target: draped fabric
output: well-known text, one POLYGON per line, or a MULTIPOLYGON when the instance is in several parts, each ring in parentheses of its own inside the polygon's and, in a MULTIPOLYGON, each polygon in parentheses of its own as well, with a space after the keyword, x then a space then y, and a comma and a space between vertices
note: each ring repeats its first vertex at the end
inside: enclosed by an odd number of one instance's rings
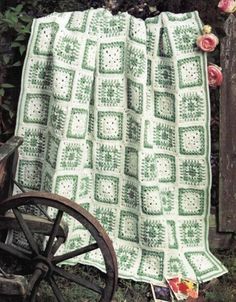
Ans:
MULTIPOLYGON (((209 123, 210 115, 208 85, 206 75, 206 55, 196 48, 195 41, 201 33, 202 24, 196 11, 183 14, 162 13, 158 16, 144 20, 136 18, 124 12, 114 16, 107 10, 101 8, 79 12, 57 13, 34 20, 24 67, 16 130, 16 134, 25 138, 20 152, 16 179, 28 190, 39 190, 53 192, 62 195, 83 206, 101 223, 113 241, 118 260, 120 277, 161 284, 165 276, 180 274, 203 282, 224 274, 228 270, 210 253, 208 245, 208 224, 211 180, 209 123)), ((84 228, 70 223, 70 233, 63 252, 91 243, 91 237, 84 228)), ((78 262, 104 268, 102 255, 96 250, 71 260, 70 264, 78 262)))

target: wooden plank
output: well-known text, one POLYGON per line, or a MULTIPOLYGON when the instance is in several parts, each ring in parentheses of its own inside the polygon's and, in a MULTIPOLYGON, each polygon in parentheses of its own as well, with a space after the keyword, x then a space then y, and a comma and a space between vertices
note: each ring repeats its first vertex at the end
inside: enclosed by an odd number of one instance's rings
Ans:
MULTIPOLYGON (((26 293, 27 282, 26 280, 23 276, 11 275, 11 277, 10 278, 6 278, 0 275, 0 295, 7 296, 20 296, 24 297, 26 293)), ((2 299, 0 300, 1 302, 2 300, 2 299)))
MULTIPOLYGON (((29 214, 22 214, 23 217, 28 226, 33 233, 37 233, 42 234, 49 236, 51 234, 54 223, 54 222, 49 221, 47 218, 36 216, 29 214)), ((9 212, 4 216, 0 215, 0 231, 8 229, 11 229, 17 231, 22 231, 21 227, 20 226, 15 218, 14 214, 10 212, 9 212)), ((66 240, 68 233, 68 228, 67 224, 63 221, 62 221, 59 226, 58 233, 57 231, 57 236, 62 237, 66 240)))
POLYGON ((223 84, 221 88, 220 103, 220 172, 219 195, 219 231, 226 232, 232 232, 236 231, 236 52, 235 48, 236 42, 236 18, 232 13, 228 18, 225 24, 225 29, 226 35, 221 44, 221 65, 223 70, 224 78, 223 84))
POLYGON ((14 178, 16 170, 16 165, 18 154, 18 147, 22 144, 23 140, 23 139, 19 137, 14 136, 5 143, 1 145, 0 146, 0 202, 9 197, 12 193, 13 188, 12 183, 12 179, 10 178, 14 178))

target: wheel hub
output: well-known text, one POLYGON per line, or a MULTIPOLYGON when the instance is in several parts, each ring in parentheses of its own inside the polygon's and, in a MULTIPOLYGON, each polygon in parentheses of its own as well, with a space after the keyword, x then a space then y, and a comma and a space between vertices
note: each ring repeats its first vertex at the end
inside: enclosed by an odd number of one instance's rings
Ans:
POLYGON ((42 273, 42 278, 48 277, 51 276, 53 269, 52 270, 52 265, 50 260, 43 256, 38 256, 34 258, 35 268, 36 270, 40 270, 42 273))

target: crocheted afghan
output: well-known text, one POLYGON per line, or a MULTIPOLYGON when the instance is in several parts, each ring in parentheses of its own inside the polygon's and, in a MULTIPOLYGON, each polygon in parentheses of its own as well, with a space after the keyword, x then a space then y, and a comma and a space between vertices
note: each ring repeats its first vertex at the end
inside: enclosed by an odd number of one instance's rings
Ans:
MULTIPOLYGON (((161 283, 166 275, 183 275, 203 282, 224 274, 228 270, 210 253, 208 245, 208 222, 211 179, 209 122, 210 118, 209 97, 206 68, 206 55, 196 48, 195 41, 201 33, 202 24, 197 12, 181 14, 164 13, 144 21, 123 12, 114 16, 108 11, 102 8, 80 12, 54 13, 46 17, 34 20, 27 55, 24 66, 21 95, 18 110, 16 134, 24 137, 24 143, 20 149, 17 177, 19 183, 29 190, 38 190, 54 192, 81 204, 102 224, 113 241, 118 259, 120 277, 146 282, 161 283)), ((85 229, 71 226, 66 252, 72 247, 88 245, 92 240, 85 229)), ((103 269, 103 258, 96 250, 73 260, 103 269)))

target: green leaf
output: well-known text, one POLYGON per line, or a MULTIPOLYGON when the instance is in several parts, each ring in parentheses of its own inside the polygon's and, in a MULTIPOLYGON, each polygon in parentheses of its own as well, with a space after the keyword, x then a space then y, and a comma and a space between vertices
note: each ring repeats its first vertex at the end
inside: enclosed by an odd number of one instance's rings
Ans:
POLYGON ((26 46, 24 45, 22 45, 19 49, 21 55, 23 55, 26 50, 26 46))
POLYGON ((23 64, 19 61, 16 62, 11 66, 16 67, 21 66, 23 64))
POLYGON ((22 30, 22 33, 30 33, 31 31, 31 23, 27 24, 22 30))
POLYGON ((7 83, 2 83, 1 85, 0 83, 0 87, 3 88, 11 88, 16 87, 14 85, 7 83))
POLYGON ((9 111, 12 109, 8 106, 10 105, 5 104, 1 104, 1 106, 4 110, 9 111))
POLYGON ((16 37, 15 41, 24 41, 26 37, 25 36, 25 35, 20 34, 20 35, 16 37))
POLYGON ((11 14, 9 18, 10 22, 11 20, 13 24, 16 24, 18 22, 18 18, 15 14, 11 14))
POLYGON ((13 48, 16 47, 20 47, 23 45, 21 43, 17 42, 12 42, 11 44, 11 48, 12 46, 13 48))
POLYGON ((29 23, 30 22, 31 23, 33 19, 33 17, 27 15, 24 15, 20 16, 20 19, 24 22, 29 23))
POLYGON ((20 4, 16 6, 14 10, 15 12, 20 13, 22 11, 23 7, 23 6, 24 5, 20 4))
POLYGON ((8 64, 10 60, 10 56, 6 54, 3 55, 3 60, 5 64, 8 64))
POLYGON ((2 88, 0 88, 0 96, 4 96, 5 92, 6 91, 2 88))

